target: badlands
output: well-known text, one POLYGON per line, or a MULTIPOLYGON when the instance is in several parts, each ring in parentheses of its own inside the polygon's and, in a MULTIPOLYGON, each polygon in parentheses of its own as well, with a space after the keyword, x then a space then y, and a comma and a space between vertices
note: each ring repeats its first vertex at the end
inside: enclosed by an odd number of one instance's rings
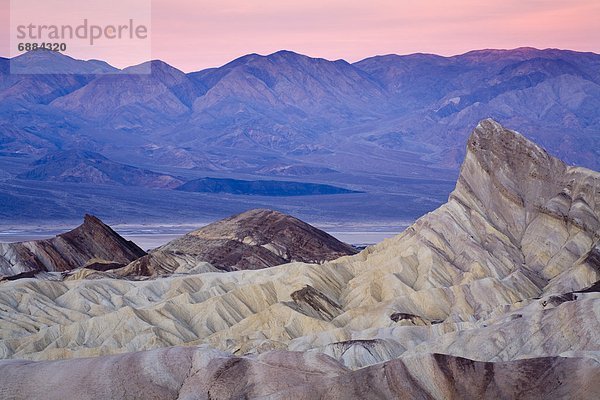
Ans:
MULTIPOLYGON (((231 240, 277 253, 286 264, 252 269, 235 257, 236 265, 212 265, 199 257, 215 247, 201 243, 212 239, 209 234, 189 237, 157 251, 150 269, 134 267, 140 261, 101 259, 107 263, 117 261, 117 268, 86 268, 79 260, 73 271, 47 268, 40 274, 0 283, 0 358, 0 397, 11 399, 228 399, 247 398, 292 399, 405 398, 409 399, 496 398, 597 399, 600 391, 600 173, 565 164, 519 134, 504 128, 492 120, 483 120, 472 133, 456 187, 445 205, 421 218, 401 234, 356 254, 321 262, 328 258, 287 255, 284 241, 272 246, 227 229, 217 230, 231 240), (161 269, 159 260, 167 260, 173 264, 161 269)), ((297 246, 305 251, 319 249, 312 246, 297 246)), ((280 236, 269 236, 270 243, 280 236)))

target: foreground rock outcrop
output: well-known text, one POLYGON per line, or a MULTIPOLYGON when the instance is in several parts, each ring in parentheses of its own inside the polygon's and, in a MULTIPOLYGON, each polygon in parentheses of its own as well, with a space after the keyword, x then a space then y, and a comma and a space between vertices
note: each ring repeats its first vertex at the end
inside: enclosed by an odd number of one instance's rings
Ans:
POLYGON ((261 269, 296 261, 318 263, 358 253, 353 247, 314 227, 296 218, 276 211, 264 209, 255 209, 221 220, 189 233, 154 250, 117 273, 121 276, 133 276, 158 275, 175 272, 177 268, 194 266, 201 262, 209 263, 219 270, 230 271, 234 270, 261 269))
MULTIPOLYGON (((600 394, 600 295, 598 291, 600 276, 600 173, 565 165, 528 140, 490 120, 481 121, 469 139, 467 154, 455 189, 445 205, 421 218, 403 233, 354 255, 319 264, 297 262, 259 270, 217 272, 208 264, 187 273, 142 281, 107 279, 56 282, 27 279, 0 285, 0 357, 38 360, 61 359, 121 353, 183 345, 191 348, 162 350, 86 360, 61 361, 57 364, 4 361, 0 375, 6 388, 26 387, 35 396, 36 385, 17 382, 18 370, 29 377, 60 368, 82 371, 113 363, 133 366, 130 381, 148 382, 131 397, 146 397, 160 389, 178 398, 219 398, 271 396, 275 398, 485 398, 597 398, 600 394), (157 375, 137 366, 147 362, 157 367, 157 375)), ((56 393, 81 393, 82 387, 74 382, 69 390, 56 388, 56 393)), ((102 398, 108 384, 91 378, 102 398)))
POLYGON ((422 357, 393 360, 352 372, 325 355, 293 352, 271 352, 257 356, 237 357, 207 348, 173 347, 165 349, 85 359, 31 362, 19 360, 0 361, 0 396, 16 400, 27 399, 101 398, 106 399, 184 399, 188 400, 260 398, 281 399, 484 399, 512 398, 525 399, 595 399, 600 390, 597 362, 588 359, 551 357, 494 363, 481 362, 440 354, 427 355, 422 357))
POLYGON ((9 277, 21 274, 33 276, 35 273, 44 271, 53 272, 67 271, 88 265, 102 268, 99 264, 112 264, 112 268, 125 265, 146 254, 143 250, 134 243, 123 238, 97 218, 86 214, 83 224, 71 231, 59 235, 51 239, 31 241, 18 243, 0 243, 0 274, 9 277))

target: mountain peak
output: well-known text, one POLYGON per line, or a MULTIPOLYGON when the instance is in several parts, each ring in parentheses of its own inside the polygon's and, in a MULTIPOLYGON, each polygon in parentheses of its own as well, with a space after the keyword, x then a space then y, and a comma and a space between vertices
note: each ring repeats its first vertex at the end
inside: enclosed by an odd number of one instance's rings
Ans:
POLYGON ((308 56, 301 54, 288 50, 280 50, 265 56, 268 58, 275 57, 288 58, 299 58, 297 57, 306 58, 313 58, 308 56))
POLYGON ((38 49, 40 50, 28 51, 15 57, 11 59, 13 62, 20 61, 24 62, 47 61, 55 61, 59 60, 64 61, 80 61, 72 57, 60 52, 42 49, 38 49))
POLYGON ((89 214, 85 214, 84 219, 82 226, 87 228, 99 226, 104 228, 108 228, 108 226, 102 222, 99 218, 93 215, 89 214))
POLYGON ((49 152, 47 155, 33 162, 31 165, 44 165, 53 162, 70 160, 74 161, 91 160, 103 161, 107 161, 108 159, 99 153, 92 151, 88 150, 74 149, 69 149, 65 150, 58 150, 49 152))
POLYGON ((123 73, 138 74, 144 74, 169 73, 175 73, 179 74, 184 75, 184 73, 178 69, 167 63, 159 59, 155 59, 135 65, 123 69, 123 73))
MULTIPOLYGON (((261 250, 267 249, 271 257, 275 256, 275 262, 261 267, 266 267, 293 261, 320 262, 356 252, 352 247, 339 241, 332 236, 292 216, 274 210, 257 208, 249 210, 214 223, 192 232, 185 236, 182 243, 189 244, 191 238, 199 243, 208 240, 230 240, 239 243, 244 252, 248 252, 247 245, 261 250)), ((241 259, 234 265, 214 265, 220 268, 245 268, 249 266, 247 260, 241 259)), ((164 247, 169 249, 173 247, 173 242, 164 247)), ((212 259, 207 261, 214 263, 212 259)))
POLYGON ((145 255, 144 251, 132 242, 125 239, 116 232, 97 217, 91 214, 85 214, 83 223, 71 231, 58 235, 57 238, 65 239, 69 242, 77 245, 82 246, 82 253, 93 251, 94 253, 92 258, 99 258, 124 263, 128 262, 145 255))
POLYGON ((125 268, 123 272, 124 276, 161 274, 165 271, 169 272, 165 265, 183 264, 196 265, 200 262, 207 262, 219 270, 228 270, 261 269, 296 261, 321 262, 357 253, 353 247, 338 240, 332 236, 294 217, 270 209, 253 209, 216 222, 189 233, 154 250, 147 256, 135 261, 125 268), (180 260, 181 255, 191 256, 180 260))
POLYGON ((11 72, 18 74, 70 74, 85 75, 117 73, 119 70, 103 61, 95 60, 80 60, 59 52, 41 49, 40 50, 30 51, 10 59, 11 67, 11 72))
MULTIPOLYGON (((551 156, 543 149, 517 132, 507 129, 492 119, 487 119, 480 122, 468 139, 466 156, 462 165, 456 188, 452 193, 450 198, 477 210, 488 217, 500 229, 507 233, 514 243, 518 242, 528 226, 530 217, 544 210, 559 219, 579 224, 589 220, 587 216, 578 216, 575 220, 569 209, 577 191, 579 196, 587 199, 588 204, 595 204, 593 189, 589 186, 575 187, 573 181, 584 182, 591 173, 596 177, 597 173, 582 168, 580 172, 575 172, 559 159, 551 156)), ((591 220, 582 224, 592 226, 598 223, 591 220)))
POLYGON ((146 254, 145 252, 134 243, 125 239, 96 217, 86 213, 83 223, 71 231, 60 234, 53 238, 19 243, 0 243, 0 275, 9 276, 29 276, 28 274, 46 271, 67 271, 83 266, 91 260, 104 260, 116 263, 122 266, 146 254))
POLYGON ((544 169, 549 179, 553 171, 559 170, 563 171, 566 167, 563 162, 551 156, 542 148, 519 133, 505 128, 499 123, 489 117, 479 123, 467 141, 467 150, 475 155, 484 169, 498 172, 509 167, 515 176, 521 176, 530 172, 531 168, 544 169))
POLYGON ((496 62, 500 60, 506 61, 509 60, 526 60, 539 57, 550 57, 556 55, 556 52, 565 52, 555 49, 541 49, 530 47, 518 47, 520 48, 508 49, 489 49, 473 50, 450 58, 455 59, 462 59, 477 63, 484 62, 496 62))

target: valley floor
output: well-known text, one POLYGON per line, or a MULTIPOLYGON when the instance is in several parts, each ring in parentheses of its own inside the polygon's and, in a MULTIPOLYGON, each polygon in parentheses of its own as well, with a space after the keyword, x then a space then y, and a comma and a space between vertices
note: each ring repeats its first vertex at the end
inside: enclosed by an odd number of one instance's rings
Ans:
MULTIPOLYGON (((152 249, 158 247, 191 231, 209 224, 203 221, 196 224, 147 224, 143 225, 135 224, 124 224, 112 225, 113 229, 125 238, 134 242, 143 249, 152 249)), ((322 226, 318 224, 314 225, 335 237, 339 240, 357 246, 363 246, 375 244, 400 233, 410 225, 413 221, 400 221, 396 223, 373 225, 366 223, 355 225, 342 224, 322 226)), ((14 225, 0 226, 0 243, 20 242, 50 238, 75 226, 79 223, 59 226, 53 225, 24 226, 14 225)))

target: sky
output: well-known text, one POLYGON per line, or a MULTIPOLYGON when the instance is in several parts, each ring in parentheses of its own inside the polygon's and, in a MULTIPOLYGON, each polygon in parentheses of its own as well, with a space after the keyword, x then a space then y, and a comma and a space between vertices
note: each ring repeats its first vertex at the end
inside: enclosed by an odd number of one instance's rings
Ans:
MULTIPOLYGON (((184 71, 189 72, 222 65, 240 56, 250 53, 268 54, 283 49, 289 50, 315 57, 346 60, 352 62, 371 56, 391 53, 404 54, 419 52, 453 55, 484 48, 513 48, 525 46, 600 52, 600 0, 372 0, 366 1, 346 0, 134 0, 151 2, 150 54, 121 51, 115 48, 91 48, 72 55, 79 58, 101 58, 118 67, 145 61, 142 57, 163 60, 184 71)), ((7 28, 10 20, 10 0, 0 0, 0 24, 7 28)), ((0 42, 0 53, 5 56, 11 55, 10 34, 5 27, 0 42)), ((105 0, 104 4, 112 3, 113 8, 118 7, 130 0, 105 0)), ((74 4, 87 0, 54 0, 74 4)), ((54 15, 46 10, 44 14, 45 20, 51 20, 54 15)))

